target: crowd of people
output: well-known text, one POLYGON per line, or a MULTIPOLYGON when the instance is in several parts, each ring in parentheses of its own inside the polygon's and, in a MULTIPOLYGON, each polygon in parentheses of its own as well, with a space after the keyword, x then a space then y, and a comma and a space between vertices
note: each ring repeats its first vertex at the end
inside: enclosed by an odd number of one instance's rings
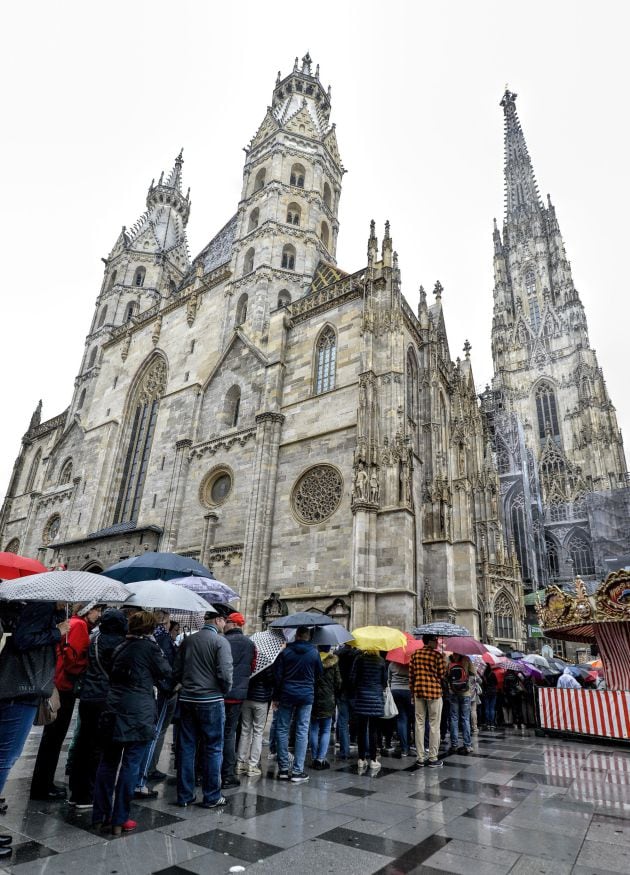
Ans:
POLYGON ((330 751, 341 761, 357 754, 359 772, 377 773, 381 766, 379 755, 415 756, 418 765, 440 768, 440 745, 464 755, 472 751, 472 736, 480 726, 534 722, 527 680, 515 672, 497 672, 490 665, 480 674, 469 657, 455 653, 445 658, 435 636, 424 635, 422 649, 415 650, 407 663, 389 662, 381 652, 313 645, 310 628, 300 627, 288 644, 281 630, 274 632, 281 640, 275 660, 258 669, 255 641, 244 633, 244 617, 227 605, 215 605, 198 632, 182 636, 167 612, 109 608, 95 604, 76 605, 68 621, 60 604, 30 604, 22 610, 0 659, 0 793, 41 711, 42 693, 24 685, 23 676, 45 671, 45 664, 54 661, 54 686, 59 697, 56 715, 45 720, 30 787, 31 800, 64 801, 78 809, 92 809, 93 827, 120 835, 138 826, 131 816, 132 799, 158 796, 155 784, 168 777, 158 766, 168 727, 172 724, 177 806, 199 805, 212 810, 227 804, 223 791, 240 785, 241 776, 260 777, 265 728, 269 722, 268 762, 277 761, 276 778, 298 784, 309 780, 309 771, 330 769, 330 751), (55 783, 58 761, 78 701, 78 713, 66 768, 69 790, 55 783), (385 716, 386 693, 391 692, 397 715, 385 716), (10 659, 18 669, 2 671, 10 659))

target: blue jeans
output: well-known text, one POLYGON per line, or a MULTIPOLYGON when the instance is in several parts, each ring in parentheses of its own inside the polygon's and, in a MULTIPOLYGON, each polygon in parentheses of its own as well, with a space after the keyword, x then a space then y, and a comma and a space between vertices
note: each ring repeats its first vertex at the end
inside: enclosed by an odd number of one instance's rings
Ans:
POLYGON ((343 695, 337 702, 337 739, 340 745, 339 754, 340 757, 349 757, 350 751, 350 712, 348 699, 343 695))
POLYGON ((455 693, 451 693, 450 698, 450 739, 452 747, 458 747, 458 729, 461 724, 461 729, 463 740, 463 744, 466 748, 471 746, 471 731, 470 720, 471 696, 461 696, 455 693))
POLYGON ((494 726, 496 721, 496 701, 497 697, 496 693, 484 693, 484 713, 485 723, 490 726, 494 726))
POLYGON ((277 754, 276 741, 277 713, 277 710, 274 710, 272 714, 272 719, 270 727, 269 736, 269 753, 273 754, 277 754))
POLYGON ((414 708, 410 691, 403 689, 398 689, 394 688, 392 691, 394 701, 398 709, 397 724, 397 730, 401 746, 401 751, 408 753, 410 745, 410 730, 414 724, 414 708))
POLYGON ((138 778, 141 763, 147 747, 147 741, 136 741, 126 743, 108 742, 104 747, 95 782, 92 819, 93 824, 111 822, 111 826, 120 826, 129 819, 131 803, 138 778))
POLYGON ((223 754, 223 741, 225 721, 225 708, 223 700, 207 703, 180 702, 180 721, 178 737, 179 753, 179 767, 177 777, 177 802, 182 803, 191 803, 195 798, 195 759, 198 739, 201 743, 201 756, 203 803, 216 803, 221 796, 221 770, 223 754))
POLYGON ((0 702, 0 794, 3 790, 11 768, 20 756, 22 752, 37 712, 37 706, 23 703, 18 700, 5 700, 0 702))
POLYGON ((312 759, 321 761, 325 760, 329 745, 332 722, 332 716, 325 718, 316 718, 311 720, 310 727, 310 746, 312 759))
POLYGON ((298 705, 280 704, 277 710, 276 735, 276 742, 279 770, 288 770, 289 764, 288 748, 289 730, 294 710, 296 719, 295 734, 295 747, 293 772, 303 773, 308 740, 309 726, 312 703, 298 705))

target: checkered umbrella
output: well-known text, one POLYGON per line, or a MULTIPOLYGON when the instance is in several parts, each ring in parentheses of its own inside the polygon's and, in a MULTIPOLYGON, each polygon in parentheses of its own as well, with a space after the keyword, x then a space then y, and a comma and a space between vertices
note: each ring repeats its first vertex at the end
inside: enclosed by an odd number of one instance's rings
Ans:
POLYGON ((256 661, 252 676, 256 675, 274 663, 280 653, 286 645, 286 640, 280 629, 278 632, 268 631, 257 632, 252 634, 250 638, 256 647, 256 661))
POLYGON ((132 595, 128 588, 113 579, 85 571, 51 571, 46 573, 35 574, 0 585, 0 599, 11 601, 47 601, 72 603, 83 602, 123 603, 132 595))
POLYGON ((413 629, 413 633, 414 637, 420 637, 423 635, 434 635, 440 637, 454 637, 458 636, 467 637, 471 637, 472 633, 463 626, 441 621, 437 621, 419 626, 413 629))

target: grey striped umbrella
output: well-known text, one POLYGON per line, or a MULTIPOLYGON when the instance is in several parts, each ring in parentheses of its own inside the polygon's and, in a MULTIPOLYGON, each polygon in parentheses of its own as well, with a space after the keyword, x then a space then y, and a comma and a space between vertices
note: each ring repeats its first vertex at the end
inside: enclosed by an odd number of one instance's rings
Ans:
POLYGON ((458 636, 465 637, 471 637, 472 633, 466 628, 460 625, 450 623, 442 621, 437 621, 419 626, 413 629, 413 634, 417 639, 423 635, 434 635, 440 637, 454 637, 458 636))
POLYGON ((82 602, 121 603, 126 601, 131 594, 128 588, 111 578, 84 571, 48 571, 0 584, 0 599, 11 601, 56 601, 69 603, 82 602))

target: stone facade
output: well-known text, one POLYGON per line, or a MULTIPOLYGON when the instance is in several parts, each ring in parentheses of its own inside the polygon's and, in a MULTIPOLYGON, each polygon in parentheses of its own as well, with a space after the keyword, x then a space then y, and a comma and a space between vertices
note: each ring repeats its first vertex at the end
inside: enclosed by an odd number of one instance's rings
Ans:
MULTIPOLYGON (((505 121, 505 173, 506 211, 502 232, 494 226, 494 310, 492 332, 494 379, 481 398, 496 457, 508 535, 515 541, 525 586, 533 591, 551 582, 573 579, 577 574, 587 580, 603 576, 609 569, 597 566, 599 528, 593 514, 595 496, 599 496, 598 505, 619 492, 625 515, 626 544, 628 528, 625 457, 620 430, 595 351, 590 347, 585 313, 573 280, 554 207, 548 195, 546 207, 542 204, 515 104, 516 95, 506 90, 501 102, 505 121)), ((604 553, 615 555, 611 541, 604 553)))
POLYGON ((278 77, 266 116, 246 151, 241 198, 235 215, 192 262, 185 242, 190 200, 182 191, 182 158, 148 190, 147 211, 131 231, 122 230, 109 256, 72 401, 63 415, 40 424, 38 411, 24 437, 0 520, 0 543, 50 562, 95 568, 147 549, 171 550, 198 557, 240 593, 250 629, 291 608, 325 610, 350 626, 384 621, 407 629, 424 618, 454 618, 489 640, 519 646, 523 633, 520 573, 515 553, 505 541, 499 514, 499 483, 475 392, 468 343, 464 359, 450 360, 439 282, 430 306, 423 291, 417 314, 406 304, 388 222, 380 247, 372 222, 365 266, 349 275, 336 265, 337 217, 343 172, 329 98, 308 55, 285 78, 278 77))

